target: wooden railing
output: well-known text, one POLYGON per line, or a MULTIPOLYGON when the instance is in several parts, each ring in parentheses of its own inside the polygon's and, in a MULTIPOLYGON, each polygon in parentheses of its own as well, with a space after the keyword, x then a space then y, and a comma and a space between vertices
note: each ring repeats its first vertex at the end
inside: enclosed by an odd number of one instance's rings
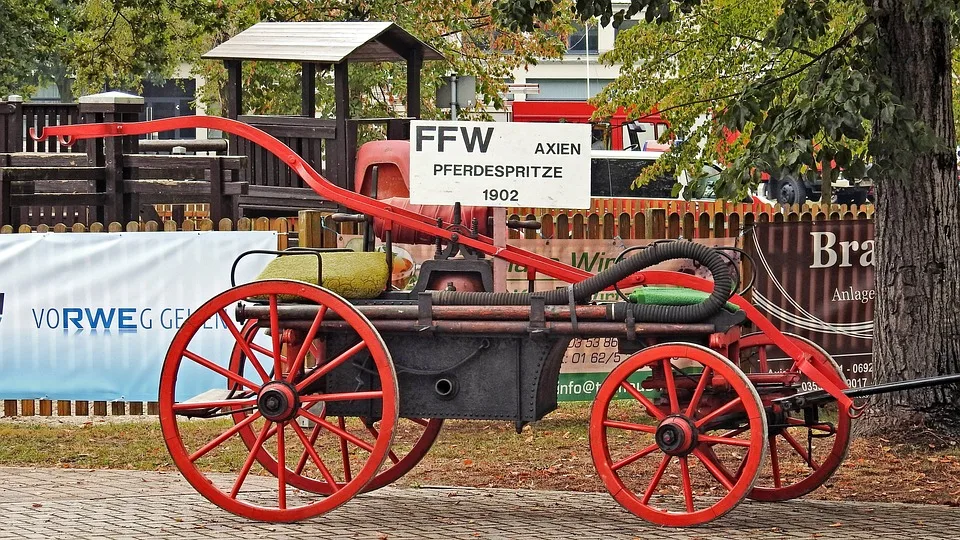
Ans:
POLYGON ((71 226, 76 223, 90 224, 96 221, 109 221, 125 214, 132 207, 143 220, 160 219, 152 205, 164 203, 182 209, 186 204, 205 203, 207 216, 217 221, 224 218, 235 219, 240 216, 240 197, 246 194, 247 185, 239 180, 239 173, 245 161, 244 157, 121 154, 120 159, 106 162, 104 166, 91 167, 85 155, 19 153, 0 155, 0 225, 10 225, 15 229, 22 225, 37 226, 43 224, 62 223, 71 226))

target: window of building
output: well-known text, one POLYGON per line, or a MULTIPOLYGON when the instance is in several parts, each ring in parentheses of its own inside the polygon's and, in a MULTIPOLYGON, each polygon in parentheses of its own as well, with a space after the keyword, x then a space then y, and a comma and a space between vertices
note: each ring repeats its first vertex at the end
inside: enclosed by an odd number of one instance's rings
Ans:
POLYGON ((598 54, 598 26, 587 26, 586 30, 582 25, 578 24, 575 28, 574 32, 569 35, 567 43, 567 54, 598 54))
MULTIPOLYGON (((143 94, 146 118, 150 120, 190 115, 194 115, 196 112, 192 104, 196 94, 196 81, 192 79, 169 79, 162 85, 156 85, 148 82, 144 83, 143 94)), ((192 128, 160 133, 158 138, 165 139, 191 139, 196 137, 196 130, 192 128)))
POLYGON ((539 85, 539 94, 529 94, 526 99, 532 101, 585 101, 589 98, 594 96, 604 87, 612 81, 612 79, 590 79, 588 92, 586 79, 543 79, 527 78, 526 83, 535 83, 539 85))

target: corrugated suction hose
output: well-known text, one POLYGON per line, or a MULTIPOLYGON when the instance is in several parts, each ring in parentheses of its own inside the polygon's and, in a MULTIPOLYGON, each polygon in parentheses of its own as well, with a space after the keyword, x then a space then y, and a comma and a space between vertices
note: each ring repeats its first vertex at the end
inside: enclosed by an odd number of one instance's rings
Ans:
MULTIPOLYGON (((663 262, 678 259, 693 259, 708 268, 714 279, 714 290, 703 302, 694 305, 676 306, 648 305, 619 303, 613 313, 616 319, 623 320, 626 314, 623 309, 631 309, 637 322, 688 323, 699 322, 719 311, 733 293, 733 282, 727 266, 729 259, 708 246, 688 241, 674 241, 657 243, 595 275, 567 288, 544 292, 545 304, 564 305, 572 302, 585 303, 595 294, 608 288, 635 273, 663 262)), ((436 291, 431 295, 434 305, 527 305, 531 303, 529 293, 436 291)))

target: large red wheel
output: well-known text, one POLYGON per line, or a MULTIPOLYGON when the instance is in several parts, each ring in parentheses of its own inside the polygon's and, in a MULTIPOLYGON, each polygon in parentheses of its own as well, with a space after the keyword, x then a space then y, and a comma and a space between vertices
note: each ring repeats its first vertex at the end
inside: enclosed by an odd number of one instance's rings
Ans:
MULTIPOLYGON (((800 411, 773 415, 768 420, 768 438, 769 462, 763 468, 755 486, 748 497, 760 501, 781 501, 800 497, 815 490, 830 478, 843 461, 851 441, 851 418, 848 410, 832 407, 828 414, 819 409, 819 418, 808 421, 800 411)), ((774 370, 798 371, 796 364, 763 333, 754 333, 740 338, 741 369, 748 373, 764 373, 774 370)), ((827 352, 805 337, 787 333, 787 338, 806 353, 831 366, 842 379, 843 375, 841 368, 827 352)))
POLYGON ((159 392, 161 428, 170 454, 185 478, 206 498, 234 514, 263 521, 293 521, 323 514, 343 504, 358 493, 372 480, 389 454, 398 416, 398 393, 392 360, 378 333, 360 312, 336 294, 315 286, 295 281, 271 280, 241 285, 214 297, 189 316, 178 331, 164 361, 159 392), (308 369, 303 369, 308 347, 295 350, 282 344, 285 330, 278 313, 278 298, 320 305, 320 314, 311 322, 306 342, 314 340, 326 311, 332 311, 351 326, 352 345, 308 369), (256 298, 269 304, 269 341, 246 352, 251 369, 241 373, 229 370, 230 353, 219 353, 220 342, 212 334, 219 331, 244 349, 249 344, 228 314, 236 303, 256 298), (352 417, 349 422, 331 422, 310 410, 319 404, 358 407, 380 424, 372 443, 363 423, 352 417), (295 491, 289 474, 302 454, 306 454, 308 464, 298 476, 317 479, 333 487, 323 498, 295 491), (340 372, 361 369, 366 381, 355 391, 343 391, 336 384, 340 372), (221 398, 191 397, 199 380, 207 389, 228 388, 231 393, 221 398), (203 427, 217 428, 219 435, 197 439, 195 422, 208 422, 203 427), (198 418, 244 413, 244 419, 227 425, 218 419, 202 420, 198 418), (236 441, 248 427, 257 435, 251 446, 236 441), (269 471, 260 462, 264 455, 276 456, 274 463, 286 464, 269 471), (309 435, 296 420, 307 417, 318 427, 309 435), (344 468, 340 455, 350 454, 353 466, 344 468), (235 472, 219 474, 210 471, 224 468, 235 472))
POLYGON ((733 363, 709 349, 694 344, 668 343, 647 348, 633 355, 614 369, 602 383, 592 410, 589 428, 591 455, 602 481, 618 503, 643 519, 660 525, 677 527, 699 525, 720 517, 735 507, 750 492, 763 460, 766 448, 766 418, 758 394, 746 377, 733 363), (638 382, 652 373, 647 385, 660 389, 660 397, 654 401, 640 390, 638 382), (742 463, 739 475, 731 474, 742 463), (615 402, 615 397, 629 398, 615 402))
MULTIPOLYGON (((392 483, 414 468, 425 456, 437 438, 443 424, 443 419, 399 418, 391 449, 381 471, 363 488, 363 492, 373 491, 392 483)), ((233 346, 229 371, 240 374, 255 369, 243 350, 248 349, 256 356, 255 360, 262 360, 262 355, 270 352, 258 342, 266 340, 266 332, 259 320, 250 319, 240 332, 248 347, 242 347, 239 342, 233 346)), ((300 474, 309 463, 307 452, 302 452, 294 467, 289 468, 286 472, 287 481, 291 486, 315 493, 328 494, 333 490, 327 481, 300 474)), ((257 453, 257 462, 274 475, 278 474, 276 457, 264 449, 257 453)), ((248 449, 252 449, 257 437, 253 428, 248 426, 240 430, 239 434, 248 449)), ((363 437, 371 436, 375 439, 379 434, 380 421, 366 424, 363 437)), ((232 414, 235 424, 243 423, 251 412, 240 410, 232 414)), ((348 447, 344 446, 346 453, 339 456, 339 462, 349 468, 351 464, 348 447)), ((313 359, 321 357, 320 344, 311 344, 310 354, 313 359)), ((321 431, 315 424, 309 434, 309 440, 314 440, 321 431)), ((331 421, 347 424, 348 420, 343 417, 331 417, 331 421)), ((323 418, 327 418, 326 413, 321 410, 314 412, 323 418)))

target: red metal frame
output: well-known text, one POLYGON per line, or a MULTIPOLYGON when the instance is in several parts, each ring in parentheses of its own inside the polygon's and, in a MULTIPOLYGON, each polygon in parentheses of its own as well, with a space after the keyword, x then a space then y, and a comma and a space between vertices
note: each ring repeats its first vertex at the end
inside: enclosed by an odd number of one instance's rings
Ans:
MULTIPOLYGON (((567 283, 579 282, 593 275, 588 272, 513 246, 499 247, 494 245, 492 238, 481 235, 474 239, 436 226, 435 218, 411 212, 336 186, 328 181, 295 152, 276 138, 257 128, 235 120, 211 116, 187 116, 142 122, 78 124, 46 127, 37 135, 32 128, 29 135, 39 142, 56 135, 61 144, 71 145, 77 140, 105 137, 130 136, 187 128, 215 129, 244 138, 261 146, 279 158, 294 170, 302 180, 320 195, 358 212, 383 220, 388 231, 396 224, 450 241, 454 241, 490 256, 497 257, 567 283)), ((846 383, 831 366, 806 353, 787 338, 751 304, 739 295, 735 295, 729 300, 745 311, 750 321, 786 354, 793 358, 802 372, 837 400, 839 405, 854 413, 856 409, 851 398, 843 394, 846 383)), ((683 273, 658 271, 641 271, 619 283, 622 288, 642 284, 676 285, 712 293, 713 282, 683 273)))

